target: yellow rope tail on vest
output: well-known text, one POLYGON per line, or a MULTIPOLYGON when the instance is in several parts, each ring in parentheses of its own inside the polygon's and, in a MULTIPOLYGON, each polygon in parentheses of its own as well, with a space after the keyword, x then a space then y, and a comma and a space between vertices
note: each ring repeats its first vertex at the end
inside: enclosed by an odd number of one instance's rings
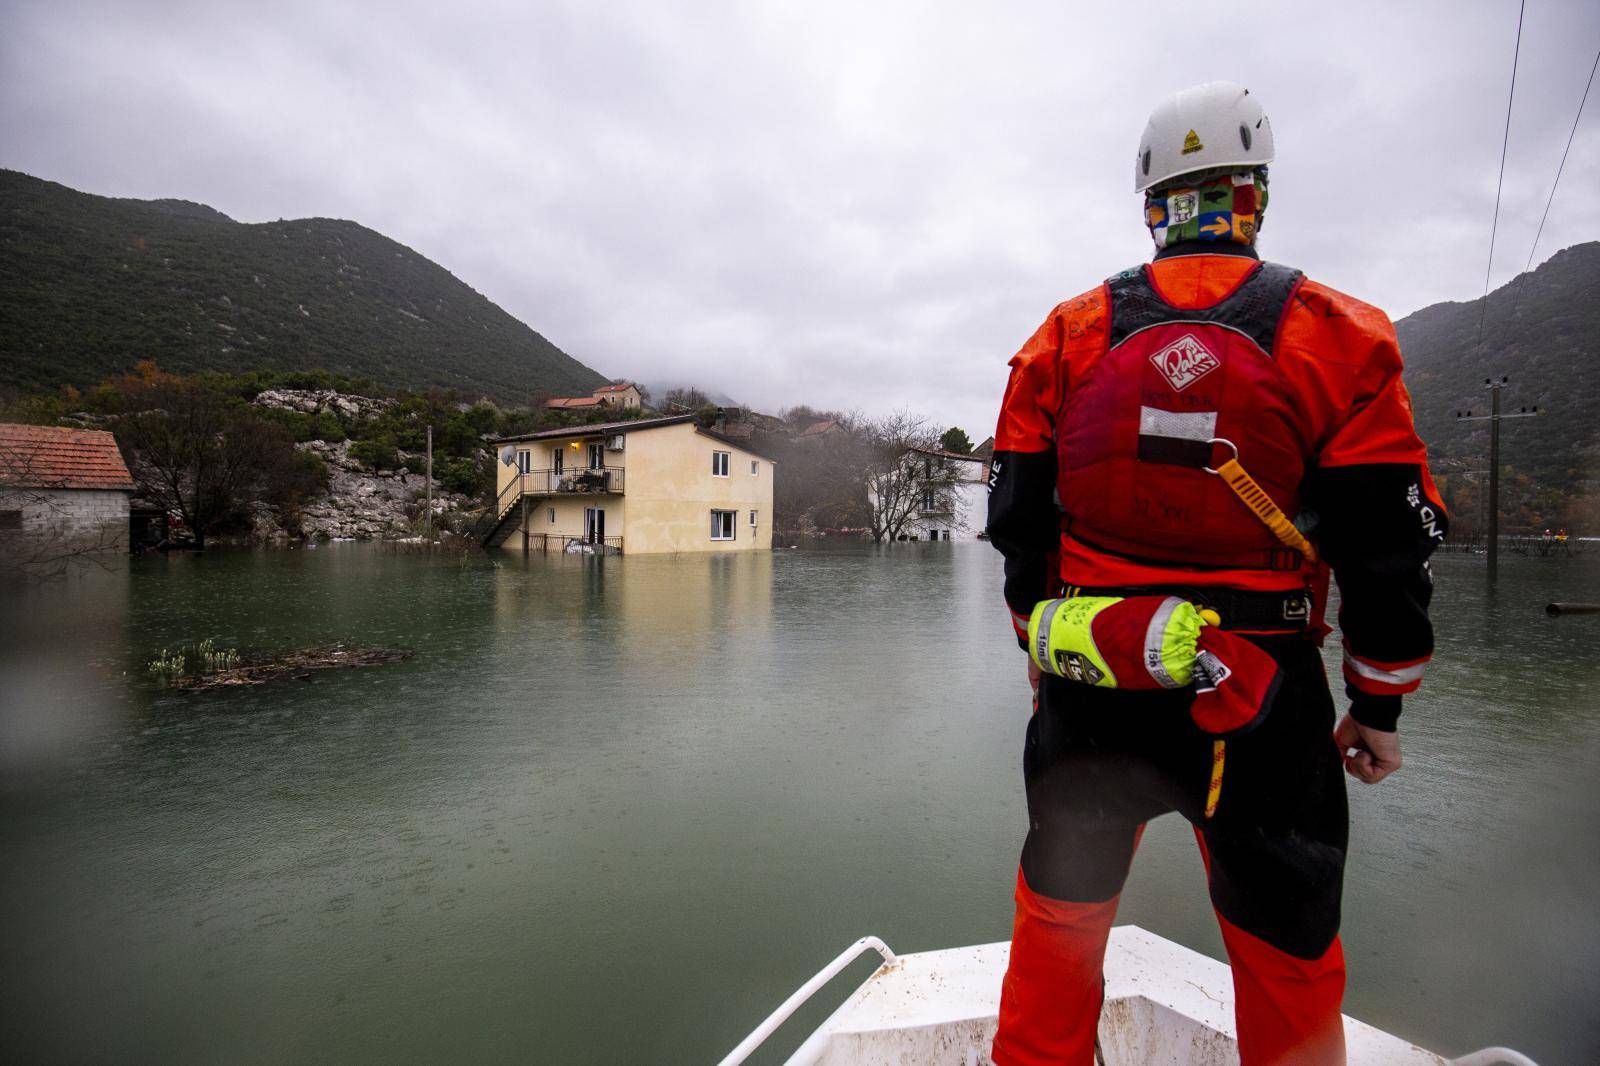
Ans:
POLYGON ((1209 820, 1214 814, 1220 799, 1224 767, 1226 741, 1219 739, 1214 741, 1211 773, 1204 812, 1204 818, 1209 820))
POLYGON ((1252 512, 1261 520, 1282 543, 1300 553, 1309 562, 1316 562, 1317 556, 1315 548, 1268 495, 1243 468, 1235 454, 1214 471, 1252 512))

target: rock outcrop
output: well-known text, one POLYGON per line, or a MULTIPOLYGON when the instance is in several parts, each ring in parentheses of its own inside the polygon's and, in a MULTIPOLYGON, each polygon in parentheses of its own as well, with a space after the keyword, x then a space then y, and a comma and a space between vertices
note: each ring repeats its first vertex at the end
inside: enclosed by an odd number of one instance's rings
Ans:
POLYGON ((340 393, 333 390, 267 389, 256 395, 251 403, 264 407, 285 409, 313 415, 328 413, 355 420, 365 420, 375 417, 394 405, 395 400, 340 393))
MULTIPOLYGON (((424 477, 406 467, 390 473, 373 472, 349 456, 350 442, 335 444, 313 440, 296 446, 321 457, 329 469, 328 493, 302 505, 298 511, 298 536, 308 539, 388 539, 411 536, 424 505, 424 477)), ((437 526, 453 523, 478 505, 468 497, 447 492, 434 482, 433 507, 437 526)), ((297 531, 284 528, 284 518, 274 507, 258 506, 254 518, 256 540, 278 542, 294 539, 297 531)), ((420 467, 424 458, 407 454, 406 458, 420 467)), ((342 397, 360 400, 364 397, 342 397)))

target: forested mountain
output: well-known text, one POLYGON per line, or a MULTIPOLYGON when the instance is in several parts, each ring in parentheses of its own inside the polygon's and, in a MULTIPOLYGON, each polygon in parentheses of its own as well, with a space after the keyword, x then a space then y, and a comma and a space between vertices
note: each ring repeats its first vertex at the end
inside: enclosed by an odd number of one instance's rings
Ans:
POLYGON ((1488 456, 1488 423, 1457 421, 1457 411, 1488 412, 1490 400, 1484 379, 1508 375, 1511 384, 1502 392, 1502 411, 1538 405, 1538 417, 1502 422, 1502 519, 1508 531, 1535 529, 1550 524, 1570 525, 1576 531, 1600 534, 1600 241, 1565 248, 1536 269, 1491 292, 1487 300, 1440 303, 1420 310, 1396 322, 1418 425, 1459 527, 1475 522, 1479 511, 1478 493, 1488 456))
POLYGON ((0 388, 28 391, 68 384, 86 386, 150 358, 170 372, 323 369, 401 389, 440 386, 518 403, 538 394, 585 394, 605 380, 441 267, 405 246, 354 222, 319 218, 244 225, 205 205, 176 200, 137 201, 89 195, 14 171, 0 170, 0 388))

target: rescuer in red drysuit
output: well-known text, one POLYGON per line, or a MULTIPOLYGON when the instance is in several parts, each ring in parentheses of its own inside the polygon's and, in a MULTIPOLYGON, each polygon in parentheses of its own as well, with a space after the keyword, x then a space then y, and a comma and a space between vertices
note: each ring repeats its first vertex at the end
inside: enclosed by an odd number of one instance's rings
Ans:
POLYGON ((1270 125, 1244 87, 1214 82, 1179 94, 1153 114, 1136 159, 1136 182, 1158 250, 1154 260, 1059 305, 1014 359, 996 436, 987 533, 1005 557, 1005 595, 1021 644, 1035 603, 1058 595, 1175 593, 1216 611, 1226 629, 1245 635, 1278 663, 1282 680, 1258 724, 1227 740, 1226 772, 1207 812, 1215 740, 1188 717, 1195 691, 1102 689, 1030 670, 1038 695, 1023 754, 1030 824, 1017 877, 1015 926, 993 1052, 996 1063, 1091 1063, 1102 998, 1102 967, 1108 931, 1144 823, 1171 810, 1192 822, 1233 972, 1239 1051, 1245 1066, 1344 1062, 1340 1007, 1346 974, 1337 929, 1349 822, 1341 768, 1371 784, 1401 765, 1396 720, 1432 653, 1428 557, 1447 527, 1401 379, 1402 363, 1392 325, 1382 312, 1255 254, 1272 146, 1270 125), (1214 472, 1233 456, 1315 545, 1316 562, 1287 547, 1214 472), (1339 584, 1348 714, 1337 722, 1319 651, 1329 568, 1339 584))

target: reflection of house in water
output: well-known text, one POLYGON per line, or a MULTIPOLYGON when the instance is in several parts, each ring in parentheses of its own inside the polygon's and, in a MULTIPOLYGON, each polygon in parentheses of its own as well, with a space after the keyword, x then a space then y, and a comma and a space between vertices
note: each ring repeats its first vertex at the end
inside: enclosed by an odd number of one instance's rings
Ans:
MULTIPOLYGON (((631 556, 623 567, 570 556, 507 553, 492 578, 495 626, 510 650, 538 646, 538 655, 511 655, 508 661, 495 660, 491 681, 510 701, 535 690, 551 713, 587 714, 590 707, 607 705, 611 690, 659 692, 665 684, 686 698, 683 686, 705 686, 706 698, 688 698, 674 708, 689 707, 719 728, 727 725, 728 662, 764 661, 780 647, 773 634, 774 573, 779 557, 771 551, 698 554, 678 556, 631 556)), ((785 669, 801 669, 791 661, 785 669)))
POLYGON ((498 439, 496 524, 485 543, 515 547, 602 552, 654 553, 770 549, 775 463, 739 442, 701 428, 690 414, 550 430, 498 439))
POLYGON ((28 568, 51 566, 67 558, 90 554, 126 553, 128 547, 129 500, 135 486, 111 432, 59 427, 0 424, 0 550, 11 563, 28 568))

